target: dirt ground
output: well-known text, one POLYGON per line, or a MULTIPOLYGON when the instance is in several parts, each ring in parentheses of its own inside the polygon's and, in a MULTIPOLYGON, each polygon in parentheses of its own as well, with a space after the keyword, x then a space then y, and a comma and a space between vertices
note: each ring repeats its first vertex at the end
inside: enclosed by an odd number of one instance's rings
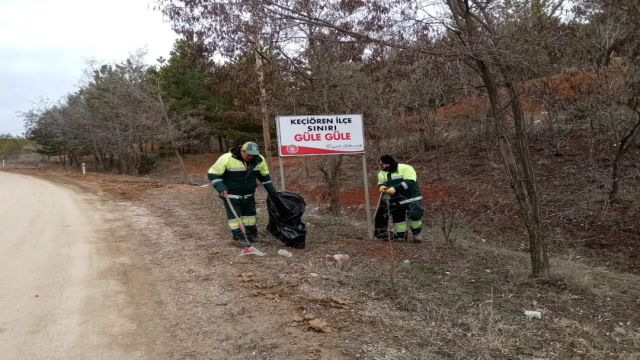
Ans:
POLYGON ((310 203, 304 219, 309 230, 306 250, 291 250, 292 258, 278 257, 279 241, 267 235, 263 190, 258 190, 260 232, 264 237, 259 249, 269 254, 265 257, 239 256, 239 249, 231 246, 221 203, 208 188, 124 176, 21 169, 23 173, 72 184, 112 204, 140 236, 130 240, 130 250, 148 279, 156 310, 154 325, 165 335, 167 358, 176 359, 445 359, 640 359, 640 278, 632 273, 618 273, 569 252, 554 254, 552 261, 554 276, 550 282, 530 281, 528 256, 515 246, 495 246, 503 240, 477 235, 472 226, 459 229, 455 241, 443 237, 435 221, 430 221, 427 241, 421 244, 385 243, 365 239, 365 223, 353 218, 338 219, 325 215, 321 207, 310 203), (349 261, 340 264, 327 258, 327 254, 349 254, 349 261), (527 319, 524 310, 540 310, 543 319, 527 319))
POLYGON ((0 265, 0 352, 2 359, 154 359, 163 357, 163 345, 166 341, 153 325, 155 311, 146 276, 137 262, 131 259, 129 247, 137 233, 131 231, 125 218, 120 217, 117 205, 101 201, 98 196, 29 176, 0 172, 0 265))

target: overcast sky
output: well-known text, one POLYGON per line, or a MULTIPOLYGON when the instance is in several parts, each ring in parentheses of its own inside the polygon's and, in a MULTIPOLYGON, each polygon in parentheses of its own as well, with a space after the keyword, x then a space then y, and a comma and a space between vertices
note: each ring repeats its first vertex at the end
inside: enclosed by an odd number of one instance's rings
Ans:
POLYGON ((159 12, 152 10, 156 0, 112 0, 108 1, 86 0, 0 0, 0 134, 5 133, 20 135, 24 132, 23 121, 18 113, 34 108, 44 99, 54 103, 65 95, 78 89, 89 60, 112 63, 124 60, 138 49, 147 48, 147 64, 153 64, 159 56, 167 57, 177 36, 159 12))

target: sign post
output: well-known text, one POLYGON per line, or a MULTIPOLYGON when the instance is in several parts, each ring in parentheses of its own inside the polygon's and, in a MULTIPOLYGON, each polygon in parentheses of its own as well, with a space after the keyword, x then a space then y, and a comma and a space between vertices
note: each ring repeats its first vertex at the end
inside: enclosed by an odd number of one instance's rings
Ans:
POLYGON ((363 180, 364 189, 365 203, 366 215, 368 235, 370 240, 374 238, 374 232, 372 223, 371 218, 369 191, 369 187, 367 173, 366 159, 366 155, 362 153, 362 158, 363 180))
POLYGON ((285 181, 284 168, 284 158, 281 156, 279 156, 279 167, 280 171, 281 187, 282 191, 286 191, 285 181))
POLYGON ((361 114, 339 114, 337 115, 302 115, 280 116, 276 119, 282 188, 285 189, 283 158, 289 156, 336 155, 362 154, 362 158, 365 205, 367 216, 367 226, 369 237, 373 239, 373 230, 371 220, 365 150, 363 122, 361 114))

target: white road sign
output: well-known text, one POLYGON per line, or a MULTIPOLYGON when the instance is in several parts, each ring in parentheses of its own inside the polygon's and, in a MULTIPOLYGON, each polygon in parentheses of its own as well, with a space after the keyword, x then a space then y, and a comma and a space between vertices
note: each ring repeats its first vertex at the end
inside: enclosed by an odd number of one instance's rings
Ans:
POLYGON ((365 154, 362 114, 343 114, 341 115, 309 115, 281 116, 277 117, 278 139, 280 156, 328 155, 333 154, 365 154))

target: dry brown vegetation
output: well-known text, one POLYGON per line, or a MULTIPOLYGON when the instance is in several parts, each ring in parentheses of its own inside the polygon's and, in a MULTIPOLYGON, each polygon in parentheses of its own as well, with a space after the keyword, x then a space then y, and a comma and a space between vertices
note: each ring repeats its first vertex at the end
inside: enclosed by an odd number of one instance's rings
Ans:
MULTIPOLYGON (((427 200, 428 241, 420 245, 366 240, 359 163, 355 157, 345 159, 344 196, 354 200, 346 205, 346 218, 331 218, 322 202, 324 188, 314 175, 314 159, 287 159, 288 187, 305 195, 310 203, 305 218, 309 232, 306 250, 294 250, 292 259, 275 255, 281 245, 261 228, 265 241, 258 246, 268 257, 241 257, 229 243, 221 205, 209 189, 166 182, 167 178, 179 179, 177 166, 158 169, 155 180, 102 174, 52 173, 34 172, 38 175, 73 182, 89 191, 104 192, 133 206, 132 223, 148 234, 146 239, 136 244, 141 260, 157 282, 159 305, 164 312, 158 320, 172 340, 170 358, 215 358, 222 353, 231 358, 299 358, 312 359, 355 358, 378 359, 532 359, 536 358, 637 359, 640 347, 640 318, 636 310, 640 304, 640 283, 637 251, 639 211, 633 196, 636 179, 623 188, 622 203, 606 206, 606 192, 594 178, 581 175, 589 165, 579 132, 564 147, 563 156, 552 156, 552 150, 542 147, 534 153, 541 184, 546 193, 544 222, 550 232, 551 280, 531 280, 525 235, 516 218, 516 205, 505 185, 501 167, 479 158, 495 155, 495 149, 446 149, 439 179, 432 171, 433 152, 412 162, 417 168, 427 200), (339 265, 325 256, 338 253, 351 255, 349 261, 339 265), (525 318, 524 310, 542 311, 542 320, 525 318), (443 220, 452 226, 446 237, 440 226, 443 220)), ((185 158, 194 178, 202 175, 215 155, 200 155, 185 158)), ((259 197, 259 224, 267 224, 263 196, 259 197)))
MULTIPOLYGON (((174 342, 169 358, 299 358, 436 359, 639 358, 640 254, 640 29, 638 0, 574 0, 570 11, 563 0, 507 1, 443 0, 441 14, 428 14, 427 2, 403 0, 339 1, 223 1, 161 0, 159 6, 185 38, 178 41, 169 60, 156 67, 137 66, 135 59, 96 69, 92 81, 56 106, 27 113, 28 133, 44 147, 40 150, 80 166, 80 160, 89 162, 89 169, 135 174, 153 170, 147 178, 38 171, 32 174, 69 181, 119 203, 122 213, 144 236, 133 241, 143 265, 157 281, 158 307, 164 311, 157 322, 174 342), (309 230, 308 247, 288 258, 274 255, 281 244, 268 236, 259 247, 270 255, 263 258, 240 257, 229 245, 221 205, 210 189, 176 183, 207 184, 206 171, 219 154, 192 154, 257 139, 261 128, 269 149, 269 120, 279 114, 363 113, 369 165, 386 152, 415 167, 426 202, 428 241, 419 245, 377 242, 366 238, 360 159, 350 157, 288 158, 285 162, 288 189, 302 194, 310 204, 304 219, 309 230), (326 257, 337 252, 351 255, 347 263, 337 264, 326 257), (229 62, 221 65, 211 62, 213 51, 227 55, 229 62), (542 319, 526 319, 524 310, 541 310, 542 319)), ((372 205, 377 202, 374 183, 375 165, 368 169, 372 205)), ((267 223, 263 198, 259 223, 267 223)), ((271 165, 279 182, 277 161, 271 165)))

